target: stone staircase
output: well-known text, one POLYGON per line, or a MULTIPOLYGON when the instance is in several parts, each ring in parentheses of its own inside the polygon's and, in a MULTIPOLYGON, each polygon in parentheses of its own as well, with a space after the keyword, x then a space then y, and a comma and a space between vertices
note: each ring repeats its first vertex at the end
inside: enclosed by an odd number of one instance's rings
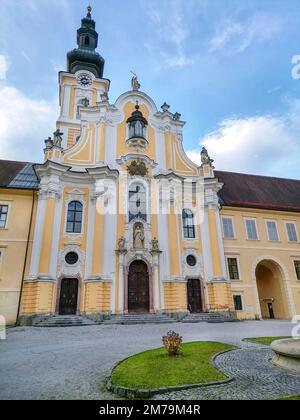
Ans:
POLYGON ((215 312, 210 312, 206 313, 192 313, 186 316, 181 322, 184 323, 202 323, 200 322, 217 323, 232 322, 234 321, 229 315, 227 316, 221 313, 215 312))
POLYGON ((72 327, 87 326, 96 325, 96 323, 91 320, 88 319, 81 316, 47 316, 49 317, 40 318, 34 321, 33 322, 33 326, 36 327, 72 327))
POLYGON ((147 313, 145 314, 133 314, 117 315, 110 317, 112 318, 103 322, 104 325, 115 324, 122 325, 126 325, 149 324, 162 324, 173 323, 178 322, 167 315, 163 314, 153 314, 147 313))

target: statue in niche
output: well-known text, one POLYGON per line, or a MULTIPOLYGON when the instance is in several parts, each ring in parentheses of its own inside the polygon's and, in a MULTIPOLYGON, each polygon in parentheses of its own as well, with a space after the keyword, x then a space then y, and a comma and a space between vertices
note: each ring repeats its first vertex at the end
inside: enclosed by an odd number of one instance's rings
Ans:
POLYGON ((134 230, 134 248, 137 249, 144 249, 144 241, 145 239, 143 226, 139 223, 135 225, 134 230))

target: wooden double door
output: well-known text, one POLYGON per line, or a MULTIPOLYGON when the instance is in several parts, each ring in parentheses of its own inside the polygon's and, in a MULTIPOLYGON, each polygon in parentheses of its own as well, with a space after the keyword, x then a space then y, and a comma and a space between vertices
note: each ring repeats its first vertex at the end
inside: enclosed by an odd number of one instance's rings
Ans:
POLYGON ((79 287, 78 279, 63 279, 61 283, 60 299, 59 308, 59 315, 76 315, 77 311, 78 295, 78 285, 79 287))
POLYGON ((188 310, 192 313, 199 313, 203 312, 202 298, 201 289, 201 284, 199 279, 190 279, 187 284, 188 306, 188 310))
POLYGON ((149 280, 149 276, 147 264, 143 261, 134 261, 130 266, 128 276, 128 311, 131 313, 145 313, 149 312, 150 308, 150 299, 149 280))

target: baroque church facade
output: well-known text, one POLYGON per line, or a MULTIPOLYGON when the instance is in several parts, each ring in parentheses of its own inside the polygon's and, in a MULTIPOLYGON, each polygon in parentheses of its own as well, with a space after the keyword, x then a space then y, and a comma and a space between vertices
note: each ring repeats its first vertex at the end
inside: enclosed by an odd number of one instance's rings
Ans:
POLYGON ((300 313, 300 181, 288 180, 215 171, 212 160, 204 148, 201 154, 203 164, 199 167, 188 159, 183 149, 183 122, 179 113, 172 114, 166 102, 159 109, 151 97, 142 92, 137 77, 133 75, 130 91, 123 93, 112 105, 109 100, 110 81, 104 77, 104 60, 96 50, 99 38, 89 9, 77 32, 77 48, 67 54, 68 71, 59 73, 60 113, 54 135, 45 141, 44 164, 1 161, 0 166, 0 207, 1 211, 0 250, 0 312, 12 322, 17 318, 23 323, 29 323, 37 315, 85 315, 97 321, 116 314, 139 313, 164 313, 180 319, 191 313, 221 312, 241 319, 290 318, 300 313), (24 229, 16 221, 21 212, 24 219, 24 229))

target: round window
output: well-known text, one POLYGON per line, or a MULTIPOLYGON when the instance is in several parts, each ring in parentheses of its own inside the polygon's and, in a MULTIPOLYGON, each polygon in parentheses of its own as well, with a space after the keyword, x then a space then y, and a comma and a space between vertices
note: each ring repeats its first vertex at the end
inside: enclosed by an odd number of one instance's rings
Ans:
POLYGON ((76 264, 78 262, 79 258, 77 253, 73 252, 69 252, 65 257, 65 260, 67 264, 72 265, 76 264))
POLYGON ((188 265, 192 267, 194 267, 196 265, 197 261, 196 259, 193 255, 189 255, 186 260, 188 265))

